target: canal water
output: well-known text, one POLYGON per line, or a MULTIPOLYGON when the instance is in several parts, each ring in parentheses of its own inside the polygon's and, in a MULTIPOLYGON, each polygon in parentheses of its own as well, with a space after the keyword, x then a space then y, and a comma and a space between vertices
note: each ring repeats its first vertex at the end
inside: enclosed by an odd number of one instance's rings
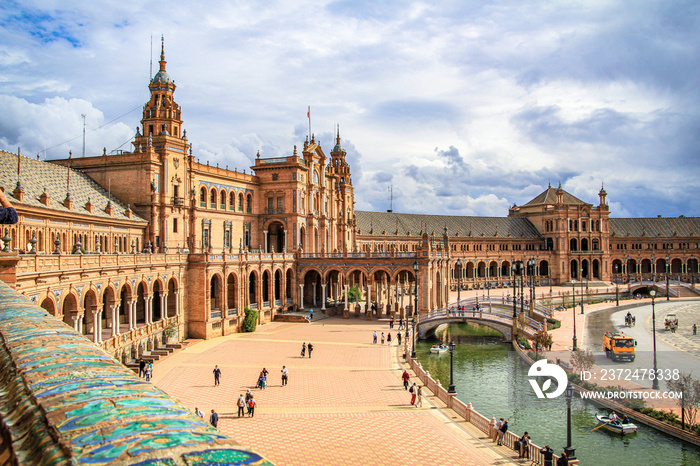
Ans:
MULTIPOLYGON (((483 328, 476 328, 477 337, 454 336, 458 334, 473 333, 462 324, 450 325, 449 331, 458 343, 454 355, 454 380, 458 398, 466 403, 470 401, 476 410, 489 419, 493 416, 508 419, 509 429, 520 436, 527 430, 533 442, 539 446, 550 445, 558 455, 566 444, 566 404, 563 396, 553 399, 538 399, 528 381, 527 374, 529 367, 510 346, 502 342, 500 338, 485 338, 483 328)), ((592 431, 597 425, 594 416, 595 412, 607 413, 607 411, 575 396, 572 405, 572 441, 582 465, 664 465, 693 466, 700 465, 700 448, 685 443, 642 424, 636 434, 622 436, 600 429, 592 431)), ((416 343, 417 356, 425 369, 445 387, 449 386, 450 352, 431 354, 429 349, 436 341, 427 340, 416 343)))

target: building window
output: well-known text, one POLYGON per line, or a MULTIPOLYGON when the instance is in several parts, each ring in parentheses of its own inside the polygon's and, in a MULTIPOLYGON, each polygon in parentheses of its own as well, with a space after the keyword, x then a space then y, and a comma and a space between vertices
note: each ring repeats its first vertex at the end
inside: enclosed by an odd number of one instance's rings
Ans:
POLYGON ((277 197, 277 209, 279 210, 283 210, 284 208, 284 198, 282 197, 277 197))
POLYGON ((274 206, 273 205, 274 199, 271 197, 270 196, 267 200, 267 209, 269 210, 273 210, 274 206))
POLYGON ((178 231, 178 220, 179 219, 175 218, 173 220, 173 233, 177 233, 178 231))
POLYGON ((214 189, 212 189, 210 195, 210 207, 214 209, 216 209, 217 205, 217 191, 214 189))
POLYGON ((206 195, 207 191, 205 187, 202 187, 200 191, 200 207, 202 207, 206 208, 206 195))
POLYGON ((238 211, 243 211, 243 195, 244 194, 240 193, 238 199, 238 211))
POLYGON ((248 213, 252 213, 252 196, 249 194, 246 199, 246 212, 248 213))
POLYGON ((229 210, 235 210, 235 194, 232 190, 229 195, 229 210))

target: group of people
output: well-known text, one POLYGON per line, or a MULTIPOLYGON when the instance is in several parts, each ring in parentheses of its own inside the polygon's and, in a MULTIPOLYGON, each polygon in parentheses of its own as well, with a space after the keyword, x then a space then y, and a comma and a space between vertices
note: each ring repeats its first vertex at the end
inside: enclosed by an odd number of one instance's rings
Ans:
POLYGON ((308 357, 311 358, 312 352, 314 348, 311 342, 308 343, 308 346, 304 341, 302 344, 301 353, 301 357, 304 358, 306 354, 306 353, 308 349, 308 357))
MULTIPOLYGON (((516 440, 514 444, 514 448, 518 453, 520 458, 530 459, 530 451, 531 437, 526 430, 523 435, 516 440)), ((504 439, 509 427, 507 419, 501 418, 495 424, 492 439, 500 446, 504 444, 504 439)), ((553 462, 554 452, 548 444, 539 450, 543 457, 545 466, 553 466, 553 462)), ((557 462, 556 466, 568 466, 568 459, 565 452, 562 452, 557 462)))
POLYGON ((153 373, 153 365, 152 361, 146 362, 143 358, 139 358, 139 378, 145 377, 146 381, 150 381, 152 377, 153 373))
POLYGON ((238 417, 244 417, 245 415, 244 410, 247 410, 247 415, 250 417, 254 417, 254 413, 255 407, 257 403, 252 392, 249 388, 246 392, 245 396, 242 394, 240 394, 237 400, 238 414, 237 412, 238 417))
MULTIPOLYGON (((386 336, 385 333, 381 331, 381 344, 384 344, 386 340, 388 345, 392 345, 392 337, 393 339, 391 332, 387 332, 386 336)), ((397 344, 400 345, 402 340, 401 332, 397 332, 396 336, 397 344)), ((373 334, 373 344, 376 344, 378 340, 378 335, 376 331, 374 331, 373 334)))

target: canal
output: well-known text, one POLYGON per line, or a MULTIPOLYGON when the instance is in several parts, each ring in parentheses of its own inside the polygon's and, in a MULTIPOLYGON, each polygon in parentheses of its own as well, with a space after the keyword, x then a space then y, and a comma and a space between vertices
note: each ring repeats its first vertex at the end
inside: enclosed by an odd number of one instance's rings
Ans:
MULTIPOLYGON (((466 403, 470 401, 476 410, 489 419, 493 416, 508 419, 510 431, 520 436, 528 430, 534 444, 541 446, 550 445, 558 455, 566 444, 566 404, 563 396, 553 399, 538 399, 530 385, 527 374, 529 367, 508 344, 504 344, 499 337, 494 338, 486 336, 490 332, 483 327, 452 324, 448 330, 457 343, 454 356, 454 380, 458 398, 466 403)), ((700 465, 700 449, 641 424, 637 433, 623 437, 603 430, 592 431, 597 425, 593 415, 598 411, 608 413, 604 409, 575 397, 572 404, 572 442, 576 450, 576 455, 584 465, 676 465, 683 466, 700 465)), ((430 348, 437 340, 427 340, 416 343, 417 356, 424 368, 446 388, 449 384, 450 353, 430 354, 430 348)))

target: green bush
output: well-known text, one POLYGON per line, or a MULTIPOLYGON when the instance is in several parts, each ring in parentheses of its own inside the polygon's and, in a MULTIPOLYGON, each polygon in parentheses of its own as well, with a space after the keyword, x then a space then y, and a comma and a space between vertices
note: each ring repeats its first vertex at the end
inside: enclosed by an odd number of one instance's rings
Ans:
POLYGON ((245 332, 254 332, 256 329, 259 314, 257 310, 253 310, 246 307, 244 310, 245 314, 245 317, 242 329, 245 332))
POLYGON ((558 320, 553 318, 547 318, 547 329, 550 330, 557 329, 561 327, 561 321, 558 320))
POLYGON ((348 289, 348 302, 361 302, 362 300, 362 290, 354 286, 350 286, 348 289))
POLYGON ((528 350, 532 349, 532 348, 529 342, 526 338, 521 335, 517 335, 516 338, 516 342, 522 347, 523 347, 528 350))

